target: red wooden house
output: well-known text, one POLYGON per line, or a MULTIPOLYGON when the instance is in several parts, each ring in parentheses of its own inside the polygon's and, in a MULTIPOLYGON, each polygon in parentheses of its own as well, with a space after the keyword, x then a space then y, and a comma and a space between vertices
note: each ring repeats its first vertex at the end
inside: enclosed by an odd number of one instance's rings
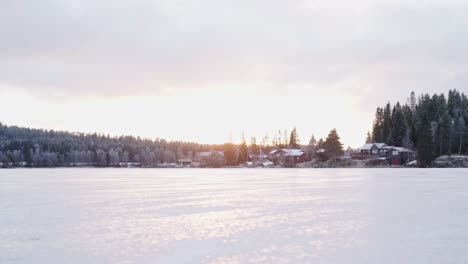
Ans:
POLYGON ((299 149, 277 149, 279 150, 274 150, 269 153, 269 156, 270 160, 291 163, 302 163, 307 161, 307 155, 303 150, 299 149))

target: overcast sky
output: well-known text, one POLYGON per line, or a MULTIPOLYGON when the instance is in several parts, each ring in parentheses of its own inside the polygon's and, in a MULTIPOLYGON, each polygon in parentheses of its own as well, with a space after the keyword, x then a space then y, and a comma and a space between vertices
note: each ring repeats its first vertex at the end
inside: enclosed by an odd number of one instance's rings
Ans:
POLYGON ((209 1, 142 0, 0 0, 0 120, 6 124, 89 132, 105 132, 114 135, 124 134, 215 143, 222 143, 231 136, 237 141, 242 131, 248 136, 262 137, 279 129, 291 129, 296 126, 304 144, 313 132, 318 137, 325 137, 329 129, 336 128, 346 145, 358 146, 364 141, 366 132, 370 129, 375 108, 389 101, 405 101, 410 92, 444 92, 454 88, 468 92, 468 2, 451 0, 443 1, 374 0, 336 1, 213 0, 209 1))

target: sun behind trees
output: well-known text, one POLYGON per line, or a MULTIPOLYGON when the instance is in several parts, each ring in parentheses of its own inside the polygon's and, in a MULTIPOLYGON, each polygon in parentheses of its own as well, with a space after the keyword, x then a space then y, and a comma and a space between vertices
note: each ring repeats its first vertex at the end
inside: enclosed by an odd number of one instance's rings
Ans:
POLYGON ((178 166, 213 167, 235 166, 244 165, 255 160, 263 163, 272 160, 272 151, 279 150, 291 159, 286 162, 300 163, 308 161, 315 156, 317 148, 326 148, 329 153, 335 155, 342 152, 342 148, 336 130, 331 131, 326 141, 321 140, 317 143, 313 135, 308 145, 301 145, 297 129, 293 128, 290 133, 279 130, 271 141, 266 134, 259 143, 256 137, 251 137, 249 145, 243 133, 240 145, 229 142, 222 145, 207 145, 188 142, 168 141, 161 139, 152 140, 129 136, 111 137, 107 135, 78 133, 48 130, 32 129, 14 126, 7 126, 0 123, 0 167, 133 167, 174 167, 178 166))
MULTIPOLYGON (((322 161, 334 160, 343 154, 343 147, 336 129, 331 130, 325 140, 321 139, 318 142, 313 135, 307 145, 301 145, 298 132, 295 126, 289 134, 286 130, 278 130, 270 142, 268 140, 268 136, 264 137, 259 145, 256 137, 251 137, 248 145, 243 132, 241 136, 241 143, 237 145, 231 142, 225 143, 223 147, 225 161, 225 165, 229 167, 244 165, 247 163, 256 163, 260 160, 271 160, 276 166, 282 162, 275 158, 277 150, 283 152, 287 155, 287 153, 305 153, 305 159, 300 158, 300 162, 306 162, 317 158, 322 161), (318 155, 316 152, 322 149, 318 155)), ((282 161, 284 166, 292 166, 287 159, 282 161)))

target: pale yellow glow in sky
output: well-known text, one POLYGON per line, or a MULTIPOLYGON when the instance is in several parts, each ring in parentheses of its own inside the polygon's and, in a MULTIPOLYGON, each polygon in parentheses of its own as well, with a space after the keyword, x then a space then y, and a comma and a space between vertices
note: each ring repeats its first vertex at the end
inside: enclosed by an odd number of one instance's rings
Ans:
POLYGON ((278 129, 291 131, 296 125, 302 142, 307 143, 311 135, 324 138, 332 128, 336 128, 345 146, 359 147, 364 143, 367 131, 371 129, 375 109, 388 103, 405 102, 412 90, 418 95, 424 93, 440 93, 455 88, 467 93, 466 38, 468 1, 400 1, 396 0, 316 1, 187 1, 63 0, 59 1, 8 1, 0 10, 0 121, 10 125, 73 131, 108 133, 112 135, 129 134, 142 137, 192 141, 204 143, 222 143, 231 138, 238 143, 243 130, 248 139, 255 135, 259 141, 267 132, 271 138, 278 129))
POLYGON ((308 96, 288 96, 253 94, 247 92, 233 93, 226 90, 217 92, 213 90, 198 91, 197 93, 168 96, 131 96, 116 98, 97 98, 73 100, 47 100, 20 93, 3 94, 0 99, 3 109, 15 109, 3 114, 2 121, 9 125, 18 125, 30 127, 72 131, 109 133, 111 135, 129 134, 153 139, 157 137, 172 140, 181 140, 205 143, 222 143, 228 141, 231 135, 234 142, 239 142, 243 131, 249 141, 251 136, 256 136, 258 143, 264 135, 268 134, 271 140, 273 135, 278 129, 291 131, 296 126, 302 143, 307 143, 313 133, 317 137, 325 137, 331 128, 337 128, 344 144, 356 147, 363 143, 365 134, 371 125, 372 114, 358 110, 358 102, 332 93, 322 94, 318 97, 308 96))

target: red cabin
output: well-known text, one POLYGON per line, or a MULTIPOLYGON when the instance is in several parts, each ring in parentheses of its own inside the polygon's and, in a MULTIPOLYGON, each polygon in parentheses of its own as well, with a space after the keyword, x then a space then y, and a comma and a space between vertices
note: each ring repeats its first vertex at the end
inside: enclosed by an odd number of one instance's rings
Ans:
POLYGON ((307 161, 307 155, 303 150, 299 149, 277 149, 279 150, 274 150, 269 153, 271 155, 269 155, 271 160, 276 160, 284 162, 295 163, 302 163, 307 161))

